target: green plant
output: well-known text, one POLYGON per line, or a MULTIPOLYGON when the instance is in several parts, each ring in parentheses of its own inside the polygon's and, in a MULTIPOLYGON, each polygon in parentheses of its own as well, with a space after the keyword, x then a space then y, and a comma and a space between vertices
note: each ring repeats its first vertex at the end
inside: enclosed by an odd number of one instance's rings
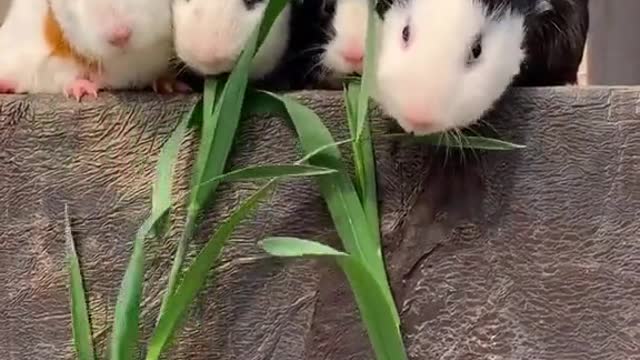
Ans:
MULTIPOLYGON (((155 360, 166 350, 224 247, 237 225, 250 214, 281 180, 301 176, 314 177, 317 181, 344 246, 344 252, 307 240, 287 238, 271 238, 262 241, 263 249, 275 256, 317 256, 334 259, 344 271, 352 289, 377 358, 398 360, 407 359, 400 331, 399 318, 388 282, 380 242, 374 155, 368 116, 369 94, 375 47, 375 33, 371 30, 367 37, 367 53, 362 81, 350 81, 345 89, 346 112, 352 139, 336 142, 317 114, 291 97, 247 89, 251 60, 278 14, 288 0, 270 0, 262 24, 254 32, 234 69, 227 78, 207 79, 203 98, 181 120, 161 150, 152 187, 151 212, 134 237, 132 254, 122 281, 117 301, 110 345, 110 358, 114 360, 133 359, 138 346, 139 324, 144 272, 145 240, 150 237, 163 237, 171 225, 173 167, 183 140, 190 129, 200 130, 199 146, 191 181, 185 228, 179 240, 154 331, 146 347, 146 359, 155 360), (260 165, 224 172, 240 119, 246 115, 265 112, 280 115, 296 130, 305 155, 294 164, 260 165), (257 192, 248 197, 214 232, 185 271, 183 265, 189 242, 197 230, 199 216, 212 201, 218 185, 225 181, 252 181, 259 179, 268 180, 257 192), (351 179, 338 147, 351 142, 356 170, 355 181, 351 179)), ((72 326, 77 352, 81 360, 94 358, 89 319, 77 255, 71 238, 68 246, 70 257, 72 326)), ((513 145, 486 139, 470 139, 467 144, 477 143, 493 149, 507 149, 513 145)), ((377 20, 371 6, 369 17, 370 24, 377 20)), ((422 141, 433 142, 435 138, 426 136, 422 141)))

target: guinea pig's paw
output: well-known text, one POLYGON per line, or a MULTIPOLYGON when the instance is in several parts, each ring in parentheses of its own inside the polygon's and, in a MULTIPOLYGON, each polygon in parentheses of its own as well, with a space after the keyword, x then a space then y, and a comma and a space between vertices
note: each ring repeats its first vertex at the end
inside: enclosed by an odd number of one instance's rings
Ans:
POLYGON ((71 83, 65 87, 64 92, 65 96, 69 97, 73 96, 79 102, 84 95, 89 95, 97 98, 98 94, 99 86, 96 82, 89 80, 80 78, 75 80, 71 83))
POLYGON ((9 80, 4 79, 0 79, 0 94, 12 94, 17 93, 17 90, 18 86, 16 82, 9 80))
POLYGON ((161 77, 153 82, 152 87, 153 91, 157 93, 165 94, 177 92, 180 93, 189 93, 193 91, 190 86, 185 83, 180 81, 173 78, 165 77, 161 77))

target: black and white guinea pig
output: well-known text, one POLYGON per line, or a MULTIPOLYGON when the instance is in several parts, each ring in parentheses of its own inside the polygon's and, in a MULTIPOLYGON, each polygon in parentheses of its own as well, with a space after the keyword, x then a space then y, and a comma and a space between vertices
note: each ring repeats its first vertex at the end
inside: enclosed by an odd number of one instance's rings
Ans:
MULTIPOLYGON (((214 75, 229 72, 234 66, 251 35, 262 19, 267 5, 267 0, 173 0, 173 13, 174 43, 176 54, 190 69, 201 75, 214 75)), ((250 75, 251 79, 256 80, 264 78, 275 69, 280 62, 287 48, 290 35, 291 4, 288 4, 275 21, 261 47, 256 54, 250 75)))
POLYGON ((299 10, 295 12, 292 21, 291 45, 288 51, 281 73, 287 72, 294 77, 298 77, 293 88, 340 88, 343 78, 352 74, 360 74, 362 70, 366 38, 368 0, 305 0, 299 10))
POLYGON ((478 121, 503 95, 510 86, 537 86, 571 84, 577 81, 578 68, 581 61, 589 25, 588 0, 395 0, 381 12, 383 17, 377 61, 375 98, 382 108, 399 123, 405 131, 417 134, 428 134, 466 127, 478 121))

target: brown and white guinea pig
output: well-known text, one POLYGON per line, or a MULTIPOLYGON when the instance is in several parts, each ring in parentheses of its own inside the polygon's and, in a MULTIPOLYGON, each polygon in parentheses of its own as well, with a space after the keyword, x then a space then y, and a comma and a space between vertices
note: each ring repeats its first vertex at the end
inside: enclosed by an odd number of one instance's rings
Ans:
MULTIPOLYGON (((200 75, 217 75, 231 71, 250 37, 262 19, 267 5, 267 0, 173 0, 173 14, 174 42, 176 54, 190 69, 200 75)), ((287 48, 290 34, 291 4, 287 4, 273 24, 262 45, 255 55, 250 76, 252 80, 262 79, 269 75, 279 64, 287 48)))
POLYGON ((291 44, 283 68, 294 76, 298 73, 294 88, 327 88, 334 89, 341 88, 342 80, 348 75, 361 74, 365 49, 367 25, 368 0, 306 0, 293 18, 291 44))
POLYGON ((0 51, 3 55, 0 61, 0 92, 64 92, 79 99, 84 95, 95 95, 102 89, 140 88, 155 85, 166 89, 176 85, 167 77, 172 49, 170 0, 19 0, 12 3, 5 21, 0 29, 0 51))
POLYGON ((383 18, 377 62, 375 98, 384 110, 397 121, 405 131, 417 134, 427 134, 468 127, 480 119, 503 95, 510 86, 528 86, 559 85, 576 83, 578 68, 581 61, 589 25, 588 0, 396 0, 382 11, 383 18))

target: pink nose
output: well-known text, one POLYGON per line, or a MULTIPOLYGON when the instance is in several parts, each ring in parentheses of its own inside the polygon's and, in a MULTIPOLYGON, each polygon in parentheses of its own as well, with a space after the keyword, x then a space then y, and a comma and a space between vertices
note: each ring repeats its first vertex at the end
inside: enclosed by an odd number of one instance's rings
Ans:
POLYGON ((121 25, 114 28, 111 32, 108 37, 108 42, 113 45, 120 48, 125 47, 128 43, 131 37, 133 31, 129 27, 121 25))
POLYGON ((362 48, 355 46, 351 46, 344 50, 341 54, 344 60, 349 64, 359 69, 362 65, 364 57, 364 53, 362 48))
POLYGON ((421 132, 425 131, 434 126, 434 118, 432 114, 423 106, 412 106, 405 108, 404 117, 405 121, 413 128, 420 130, 421 132))

